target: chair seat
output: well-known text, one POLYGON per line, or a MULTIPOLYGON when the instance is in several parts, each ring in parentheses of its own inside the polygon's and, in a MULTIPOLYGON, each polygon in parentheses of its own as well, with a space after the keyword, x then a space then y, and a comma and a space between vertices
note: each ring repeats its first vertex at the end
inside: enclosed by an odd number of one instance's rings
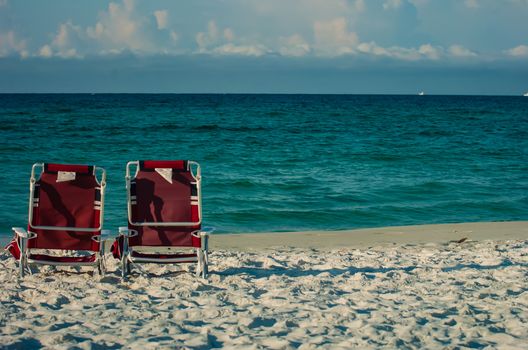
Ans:
POLYGON ((29 263, 41 264, 58 265, 94 265, 96 262, 96 254, 89 255, 85 256, 53 256, 42 254, 31 254, 28 258, 29 263))
POLYGON ((174 262, 183 263, 190 263, 199 261, 198 260, 196 253, 178 254, 159 254, 151 253, 153 254, 145 253, 141 253, 136 251, 132 251, 130 257, 134 262, 166 263, 174 262))

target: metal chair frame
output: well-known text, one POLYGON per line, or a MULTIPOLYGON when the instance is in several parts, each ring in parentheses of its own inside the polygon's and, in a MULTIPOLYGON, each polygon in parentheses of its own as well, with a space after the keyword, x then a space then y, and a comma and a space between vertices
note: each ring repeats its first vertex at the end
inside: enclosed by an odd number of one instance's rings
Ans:
POLYGON ((20 277, 24 276, 26 271, 31 272, 30 265, 36 265, 73 266, 96 266, 99 274, 104 276, 105 268, 104 260, 105 248, 105 241, 111 232, 107 230, 101 230, 104 216, 104 194, 106 186, 106 171, 100 167, 94 167, 94 175, 98 170, 102 173, 100 182, 95 175, 96 181, 99 185, 101 189, 100 224, 98 228, 84 228, 61 226, 36 226, 32 225, 34 208, 33 203, 33 198, 35 190, 35 185, 38 180, 35 176, 37 167, 41 169, 40 175, 44 168, 44 163, 35 163, 32 167, 30 182, 30 190, 28 216, 29 228, 43 230, 61 230, 77 232, 96 232, 101 231, 101 234, 92 237, 93 240, 100 243, 100 249, 96 254, 96 259, 92 262, 61 262, 41 260, 30 259, 31 254, 31 249, 27 248, 28 241, 37 237, 37 233, 18 227, 13 227, 12 229, 16 235, 19 241, 20 252, 19 267, 19 273, 20 277))
MULTIPOLYGON (((132 257, 133 248, 129 247, 129 238, 139 235, 137 231, 126 227, 119 227, 119 235, 123 237, 123 251, 121 257, 121 270, 123 280, 131 270, 131 264, 146 263, 170 263, 193 262, 197 263, 196 274, 204 278, 208 277, 209 253, 208 240, 210 232, 196 230, 190 234, 201 239, 201 247, 195 249, 196 257, 167 258, 163 259, 140 257, 132 257)), ((189 170, 197 185, 198 207, 198 221, 194 222, 132 222, 132 208, 131 183, 137 176, 139 169, 139 161, 129 161, 126 166, 126 173, 125 178, 126 182, 127 196, 128 221, 130 225, 136 226, 182 227, 199 225, 202 221, 202 206, 201 183, 201 166, 196 162, 192 161, 188 161, 189 170), (131 175, 131 166, 137 167, 133 177, 131 175)), ((157 246, 156 248, 161 249, 178 248, 173 246, 157 246)))

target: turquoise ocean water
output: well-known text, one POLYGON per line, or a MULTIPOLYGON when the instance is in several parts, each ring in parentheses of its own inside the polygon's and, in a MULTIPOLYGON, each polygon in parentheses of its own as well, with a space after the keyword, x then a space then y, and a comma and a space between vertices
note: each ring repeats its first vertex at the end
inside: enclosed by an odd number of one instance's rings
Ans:
POLYGON ((513 97, 319 95, 122 95, 65 94, 61 95, 0 95, 0 155, 1 165, 0 238, 10 236, 10 226, 25 226, 27 218, 28 183, 31 165, 35 162, 89 163, 104 167, 108 173, 105 228, 114 229, 126 223, 124 171, 127 160, 150 159, 191 159, 201 163, 203 174, 203 207, 205 225, 216 227, 217 232, 246 232, 344 229, 396 225, 528 219, 528 98, 513 97))

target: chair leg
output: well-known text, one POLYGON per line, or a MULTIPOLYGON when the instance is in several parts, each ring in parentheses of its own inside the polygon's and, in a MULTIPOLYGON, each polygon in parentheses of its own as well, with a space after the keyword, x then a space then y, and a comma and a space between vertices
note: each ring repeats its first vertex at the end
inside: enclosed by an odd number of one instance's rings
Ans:
POLYGON ((105 273, 105 271, 102 257, 99 257, 99 258, 97 266, 98 273, 100 277, 104 277, 105 273))
POLYGON ((198 259, 198 264, 197 268, 196 275, 202 277, 202 278, 206 278, 208 273, 207 261, 206 257, 206 253, 207 252, 202 249, 198 249, 197 251, 198 259))
POLYGON ((128 259, 127 254, 125 254, 122 256, 121 267, 121 276, 123 280, 125 279, 129 268, 128 265, 128 259))
POLYGON ((19 261, 19 275, 20 277, 24 277, 25 273, 25 259, 24 255, 21 255, 19 261))
POLYGON ((105 257, 106 252, 105 243, 107 241, 103 240, 100 244, 100 250, 98 258, 99 258, 99 268, 101 277, 104 277, 106 270, 106 255, 105 257))
POLYGON ((24 238, 21 238, 20 241, 20 250, 19 269, 19 273, 20 277, 24 277, 25 273, 26 263, 26 242, 24 238))
POLYGON ((197 260, 196 272, 196 276, 200 276, 202 274, 203 268, 203 253, 201 249, 196 249, 197 257, 198 262, 197 260))
POLYGON ((121 269, 122 279, 125 280, 127 275, 130 271, 130 263, 128 257, 130 253, 128 243, 128 238, 130 238, 126 235, 124 235, 123 246, 122 258, 121 269))
POLYGON ((200 252, 199 258, 201 269, 201 275, 203 279, 207 278, 208 274, 208 242, 209 234, 205 232, 201 232, 200 234, 201 242, 201 246, 199 250, 200 252))
POLYGON ((203 278, 207 278, 208 276, 208 253, 209 252, 205 251, 203 253, 203 268, 202 266, 203 272, 203 278))

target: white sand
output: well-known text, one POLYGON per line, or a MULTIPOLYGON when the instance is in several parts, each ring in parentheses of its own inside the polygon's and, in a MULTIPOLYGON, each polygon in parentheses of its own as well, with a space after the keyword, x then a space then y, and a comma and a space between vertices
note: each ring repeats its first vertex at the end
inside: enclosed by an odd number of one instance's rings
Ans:
POLYGON ((0 284, 0 348, 96 348, 126 346, 136 349, 174 347, 201 348, 221 347, 246 349, 269 348, 331 349, 370 348, 481 348, 526 349, 528 342, 528 242, 525 222, 497 224, 468 224, 462 226, 467 232, 450 232, 451 226, 428 226, 402 229, 410 234, 422 232, 418 243, 405 242, 405 233, 384 234, 396 228, 378 229, 371 248, 356 240, 357 246, 343 233, 328 233, 307 243, 305 238, 315 233, 296 234, 291 240, 296 248, 270 248, 283 245, 276 240, 284 234, 273 235, 268 244, 246 241, 244 252, 233 248, 233 236, 215 237, 213 246, 226 245, 220 250, 215 249, 211 257, 211 275, 209 280, 202 280, 176 266, 143 265, 148 274, 142 276, 136 272, 128 282, 119 282, 116 260, 109 259, 109 274, 101 280, 87 273, 63 272, 71 269, 42 267, 38 273, 18 281, 14 261, 5 254, 0 255, 0 284), (459 239, 471 235, 470 239, 462 243, 447 242, 453 238, 459 239), (491 227, 494 235, 484 234, 491 227), (320 244, 324 249, 313 249, 320 244), (332 236, 333 245, 327 242, 332 236))

